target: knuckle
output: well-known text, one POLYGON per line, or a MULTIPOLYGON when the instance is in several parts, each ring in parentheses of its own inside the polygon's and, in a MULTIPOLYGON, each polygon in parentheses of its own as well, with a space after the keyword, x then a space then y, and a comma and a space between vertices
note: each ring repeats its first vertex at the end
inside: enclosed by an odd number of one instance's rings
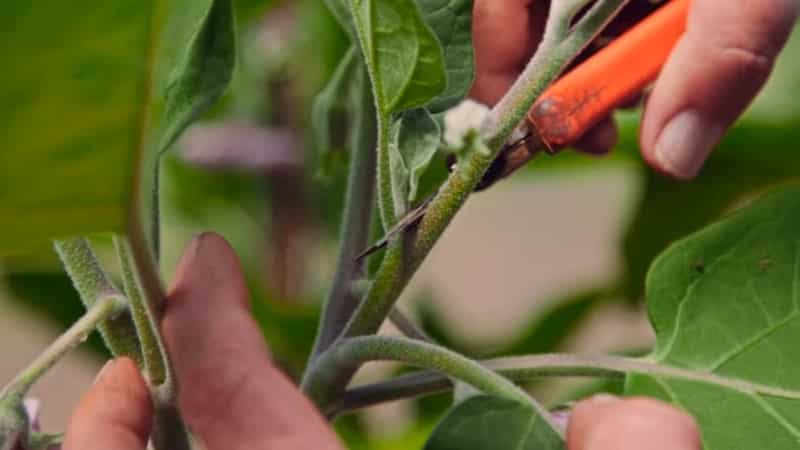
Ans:
POLYGON ((719 48, 719 53, 724 63, 742 73, 748 74, 757 77, 762 77, 768 75, 772 70, 774 59, 772 55, 759 49, 740 45, 728 45, 719 48))

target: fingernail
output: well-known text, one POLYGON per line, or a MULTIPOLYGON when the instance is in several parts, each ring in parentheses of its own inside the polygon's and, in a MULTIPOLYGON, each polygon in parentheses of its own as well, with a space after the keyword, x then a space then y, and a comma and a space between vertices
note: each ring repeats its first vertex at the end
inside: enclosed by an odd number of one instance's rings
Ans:
POLYGON ((597 394, 591 397, 589 401, 594 404, 612 404, 621 401, 621 398, 617 397, 617 396, 605 393, 600 393, 602 394, 597 394))
POLYGON ((721 138, 724 131, 724 127, 704 118, 700 113, 694 110, 687 110, 674 117, 661 132, 655 147, 655 156, 662 169, 670 175, 680 179, 691 179, 697 175, 714 147, 721 138))
POLYGON ((109 370, 111 366, 113 366, 116 360, 112 359, 112 360, 107 361, 100 370, 96 376, 94 382, 93 380, 93 384, 98 384, 107 373, 109 370))

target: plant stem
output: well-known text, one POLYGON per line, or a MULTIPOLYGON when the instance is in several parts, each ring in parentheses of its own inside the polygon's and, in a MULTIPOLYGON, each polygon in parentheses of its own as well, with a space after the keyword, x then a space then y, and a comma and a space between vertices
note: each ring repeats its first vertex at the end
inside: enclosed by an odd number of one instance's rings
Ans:
MULTIPOLYGON (((55 241, 54 246, 67 272, 85 307, 88 311, 99 299, 110 297, 123 298, 122 294, 113 284, 102 268, 88 241, 82 237, 65 240, 55 241)), ((107 346, 113 355, 130 357, 138 363, 142 364, 142 356, 135 325, 129 311, 124 311, 104 323, 100 324, 98 328, 107 346)))
POLYGON ((161 212, 160 191, 161 169, 162 155, 160 152, 155 158, 153 172, 151 196, 151 215, 149 224, 150 228, 150 235, 153 257, 157 264, 160 260, 161 246, 161 212))
MULTIPOLYGON (((603 28, 628 0, 598 0, 566 37, 558 35, 568 28, 565 24, 572 19, 572 10, 565 9, 562 17, 550 16, 545 30, 551 31, 545 36, 538 50, 515 84, 491 112, 486 128, 480 133, 488 139, 486 144, 471 142, 473 147, 466 158, 449 177, 431 202, 418 228, 409 253, 406 239, 390 244, 376 277, 368 292, 344 330, 343 337, 353 337, 375 333, 387 316, 406 285, 479 182, 512 133, 520 123, 537 97, 553 82, 567 65, 603 28), (553 21, 561 21, 560 25, 553 25, 553 21)), ((357 368, 342 366, 343 373, 330 378, 346 385, 357 368)), ((382 208, 392 206, 391 195, 378 194, 382 208)), ((356 14, 356 5, 350 0, 351 13, 356 14)), ((388 126, 378 132, 388 136, 388 126)), ((332 391, 339 388, 331 384, 328 389, 332 391)), ((379 190, 386 179, 379 179, 379 190)), ((379 158, 379 177, 381 162, 379 158)))
MULTIPOLYGON (((480 362, 487 368, 518 384, 522 384, 546 377, 575 377, 622 378, 629 374, 638 374, 691 381, 717 385, 749 394, 756 394, 789 399, 800 399, 800 391, 772 387, 699 371, 674 367, 647 360, 605 355, 587 356, 568 354, 544 354, 519 357, 501 358, 480 362)), ((358 387, 347 391, 336 406, 330 407, 333 414, 345 413, 391 401, 428 395, 446 391, 453 387, 450 379, 433 371, 421 371, 402 375, 387 381, 358 387)))
POLYGON ((69 351, 84 341, 93 330, 106 321, 125 312, 128 305, 122 296, 114 294, 99 296, 87 310, 84 315, 59 337, 25 369, 16 376, 3 390, 0 394, 1 398, 15 397, 21 401, 32 385, 69 351))
MULTIPOLYGON (((373 285, 345 331, 349 337, 375 332, 388 314, 403 288, 473 191, 513 131, 522 120, 534 101, 561 72, 566 65, 580 52, 624 4, 627 0, 606 0, 596 3, 568 35, 559 42, 556 37, 546 36, 537 52, 521 76, 490 114, 489 125, 483 134, 489 137, 487 149, 479 143, 472 143, 476 147, 465 153, 469 155, 448 178, 431 203, 417 230, 417 236, 410 257, 403 258, 401 251, 403 246, 395 244, 390 247, 373 285)), ((552 17, 548 20, 569 21, 570 16, 560 18, 552 17)), ((560 27, 548 26, 554 31, 560 27)))
POLYGON ((135 273, 132 267, 128 241, 123 237, 114 235, 114 244, 121 269, 124 289, 129 302, 133 320, 137 330, 142 352, 144 369, 149 382, 154 385, 159 385, 166 379, 165 356, 165 348, 155 328, 156 325, 145 302, 135 273))
POLYGON ((341 377, 343 367, 354 368, 370 361, 397 361, 442 372, 448 376, 465 382, 486 393, 514 400, 526 404, 534 404, 533 399, 511 382, 476 362, 445 348, 416 340, 404 338, 373 336, 365 336, 344 340, 323 354, 316 362, 315 377, 306 380, 304 388, 311 398, 323 411, 332 412, 328 409, 337 399, 331 396, 327 387, 331 385, 340 386, 342 390, 348 380, 341 377))
POLYGON ((389 313, 389 319, 406 337, 426 342, 433 343, 433 340, 420 328, 404 313, 395 306, 389 313))
POLYGON ((350 141, 351 162, 341 230, 341 247, 337 263, 337 270, 332 287, 325 302, 318 334, 312 354, 312 359, 328 349, 339 335, 359 304, 360 296, 353 290, 353 284, 365 276, 364 262, 356 262, 357 255, 368 246, 370 224, 374 202, 376 167, 375 143, 376 127, 374 104, 370 90, 365 81, 357 83, 359 100, 356 110, 350 141))

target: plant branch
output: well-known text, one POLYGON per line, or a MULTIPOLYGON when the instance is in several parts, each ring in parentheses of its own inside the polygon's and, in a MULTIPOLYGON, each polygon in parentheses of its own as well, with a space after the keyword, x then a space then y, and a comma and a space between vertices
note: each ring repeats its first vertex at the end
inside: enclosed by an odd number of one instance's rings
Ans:
MULTIPOLYGON (((627 0, 599 0, 567 35, 560 40, 551 34, 544 36, 541 45, 521 76, 491 112, 481 135, 486 138, 486 145, 479 139, 472 139, 463 153, 467 156, 450 175, 431 202, 424 217, 418 226, 414 240, 408 245, 409 239, 405 238, 390 244, 383 261, 369 290, 343 332, 343 336, 350 337, 374 334, 388 315, 403 289, 482 178, 510 136, 520 123, 535 100, 558 76, 573 58, 596 36, 627 0)), ((345 385, 358 368, 342 366, 343 373, 333 378, 345 385)), ((567 24, 572 18, 571 11, 565 8, 563 17, 550 16, 548 21, 557 20, 567 24)), ((549 24, 545 28, 552 33, 561 32, 565 27, 549 24)), ((350 1, 351 10, 355 13, 355 5, 350 1)), ((332 391, 338 388, 331 384, 328 389, 332 391)))
MULTIPOLYGON (((518 357, 501 358, 480 362, 487 368, 518 384, 522 384, 548 377, 571 377, 622 378, 629 374, 639 374, 712 384, 750 394, 757 394, 790 399, 800 399, 800 391, 777 388, 709 373, 674 367, 647 360, 605 355, 589 356, 566 354, 547 354, 518 357)), ((402 375, 386 381, 358 387, 346 391, 339 404, 330 408, 336 415, 391 401, 428 395, 446 391, 453 388, 450 378, 429 370, 402 375)))
POLYGON ((403 312, 395 306, 389 313, 389 319, 397 328, 401 332, 407 337, 413 339, 431 343, 434 341, 403 312))
POLYGON ((127 303, 122 295, 112 294, 98 296, 87 309, 84 315, 59 337, 25 369, 16 376, 0 393, 0 398, 6 399, 10 397, 18 398, 20 402, 33 384, 63 357, 67 353, 86 339, 93 330, 103 323, 127 311, 127 303))
MULTIPOLYGON (((100 299, 109 297, 124 298, 122 294, 113 284, 102 268, 88 241, 84 238, 75 238, 71 239, 55 241, 54 246, 74 286, 87 310, 91 308, 100 299)), ((98 328, 107 346, 114 356, 129 356, 141 365, 142 355, 135 326, 129 311, 124 311, 104 323, 100 324, 98 328)))
MULTIPOLYGON (((386 317, 405 286, 479 182, 514 130, 519 124, 537 97, 552 83, 571 60, 601 31, 604 26, 624 4, 627 0, 604 0, 595 4, 563 40, 559 41, 555 37, 545 36, 536 54, 511 89, 491 112, 487 128, 481 133, 488 138, 487 146, 475 139, 468 143, 471 147, 464 152, 468 156, 449 177, 431 202, 419 226, 411 254, 404 257, 402 250, 404 246, 396 243, 389 248, 374 283, 346 329, 346 335, 350 337, 374 333, 386 317)), ((563 22, 571 20, 573 11, 567 10, 564 17, 550 17, 550 21, 559 20, 563 22)), ((550 25, 550 29, 557 31, 558 27, 550 25)))
POLYGON ((365 276, 365 271, 363 261, 357 263, 356 258, 368 245, 370 225, 374 202, 376 167, 375 141, 376 125, 374 103, 365 79, 363 83, 357 83, 358 104, 350 138, 350 147, 351 161, 343 219, 341 227, 341 248, 337 263, 337 270, 332 287, 325 302, 318 334, 312 354, 312 359, 328 349, 339 335, 359 304, 360 296, 354 289, 354 283, 365 276))
POLYGON ((348 379, 342 379, 343 367, 354 368, 370 361, 396 361, 441 372, 450 377, 463 381, 488 394, 495 395, 538 407, 530 396, 506 379, 476 362, 448 349, 420 341, 404 338, 376 336, 365 336, 344 340, 323 354, 316 362, 317 367, 312 372, 315 376, 306 380, 304 389, 323 411, 330 413, 329 407, 335 402, 335 398, 331 397, 327 387, 333 385, 340 386, 343 390, 348 379))
POLYGON ((153 385, 159 385, 166 379, 165 354, 165 348, 156 329, 156 325, 144 300, 137 277, 133 270, 128 240, 123 237, 115 235, 113 239, 123 278, 123 285, 129 302, 133 320, 137 330, 142 352, 144 369, 148 379, 153 385))

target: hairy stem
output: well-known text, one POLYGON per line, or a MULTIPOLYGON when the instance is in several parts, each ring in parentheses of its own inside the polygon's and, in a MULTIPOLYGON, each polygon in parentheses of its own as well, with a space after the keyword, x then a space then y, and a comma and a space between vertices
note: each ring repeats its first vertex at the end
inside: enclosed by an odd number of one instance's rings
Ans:
POLYGON ((133 270, 128 240, 123 237, 114 235, 114 244, 122 273, 125 292, 129 302, 133 320, 137 330, 143 358, 143 364, 148 380, 155 385, 163 383, 166 378, 165 355, 164 346, 156 329, 156 325, 144 300, 137 277, 133 270))
MULTIPOLYGON (((109 297, 124 298, 123 294, 115 287, 101 266, 87 239, 81 238, 55 241, 54 246, 68 274, 84 305, 88 310, 100 299, 109 297)), ((107 346, 114 356, 128 356, 141 365, 142 356, 135 325, 129 311, 124 311, 105 322, 100 324, 98 328, 107 346)))
POLYGON ((395 306, 389 313, 389 319, 405 336, 409 338, 431 343, 434 341, 420 328, 404 313, 395 306))
POLYGON ((87 309, 86 313, 58 338, 25 369, 16 376, 3 390, 0 395, 4 399, 11 397, 17 398, 21 401, 33 384, 52 367, 67 353, 86 339, 93 330, 103 323, 127 311, 127 303, 122 296, 113 294, 98 296, 87 309))
MULTIPOLYGON (((790 399, 800 399, 800 391, 777 388, 709 373, 673 367, 647 360, 605 355, 589 356, 566 354, 545 354, 519 357, 501 358, 480 362, 487 368, 518 384, 522 384, 546 377, 573 377, 622 378, 629 374, 639 374, 706 383, 720 386, 750 394, 757 394, 790 399)), ((428 395, 446 391, 453 387, 450 379, 434 371, 422 371, 399 376, 387 381, 358 387, 347 391, 337 405, 331 407, 332 414, 340 414, 391 401, 428 395)))
MULTIPOLYGON (((567 34, 562 36, 574 14, 568 7, 561 10, 562 16, 550 15, 546 29, 548 31, 536 53, 517 81, 491 112, 485 129, 480 132, 487 140, 486 144, 472 142, 465 159, 449 177, 431 202, 417 230, 409 252, 408 238, 390 245, 375 279, 365 297, 342 334, 347 337, 361 336, 375 333, 386 318, 408 282, 477 185, 512 133, 520 123, 535 100, 558 76, 572 59, 593 39, 628 0, 599 0, 567 34), (560 25, 553 25, 553 21, 560 21, 560 25)), ((343 366, 341 376, 331 378, 346 384, 357 368, 343 366)), ((391 194, 385 199, 379 194, 382 206, 390 206, 391 194)), ((356 14, 355 4, 350 0, 351 11, 356 14)), ((336 390, 338 386, 330 385, 329 390, 336 390)))
POLYGON ((360 298, 353 288, 354 283, 365 276, 364 263, 356 261, 357 256, 367 247, 374 201, 376 166, 375 144, 376 124, 373 99, 366 82, 357 83, 359 101, 350 139, 351 161, 343 219, 341 227, 341 247, 337 263, 337 270, 332 287, 325 302, 318 336, 312 354, 313 358, 327 350, 339 335, 358 306, 360 298))
POLYGON ((464 382, 488 394, 507 398, 527 404, 535 404, 532 398, 508 380, 476 362, 445 348, 416 340, 402 338, 375 336, 366 336, 346 339, 322 355, 316 362, 317 366, 313 372, 315 376, 306 380, 304 389, 315 402, 325 412, 333 412, 329 409, 334 403, 337 397, 331 397, 327 386, 336 385, 343 389, 348 380, 341 377, 343 367, 354 368, 370 361, 396 361, 437 371, 464 382))

